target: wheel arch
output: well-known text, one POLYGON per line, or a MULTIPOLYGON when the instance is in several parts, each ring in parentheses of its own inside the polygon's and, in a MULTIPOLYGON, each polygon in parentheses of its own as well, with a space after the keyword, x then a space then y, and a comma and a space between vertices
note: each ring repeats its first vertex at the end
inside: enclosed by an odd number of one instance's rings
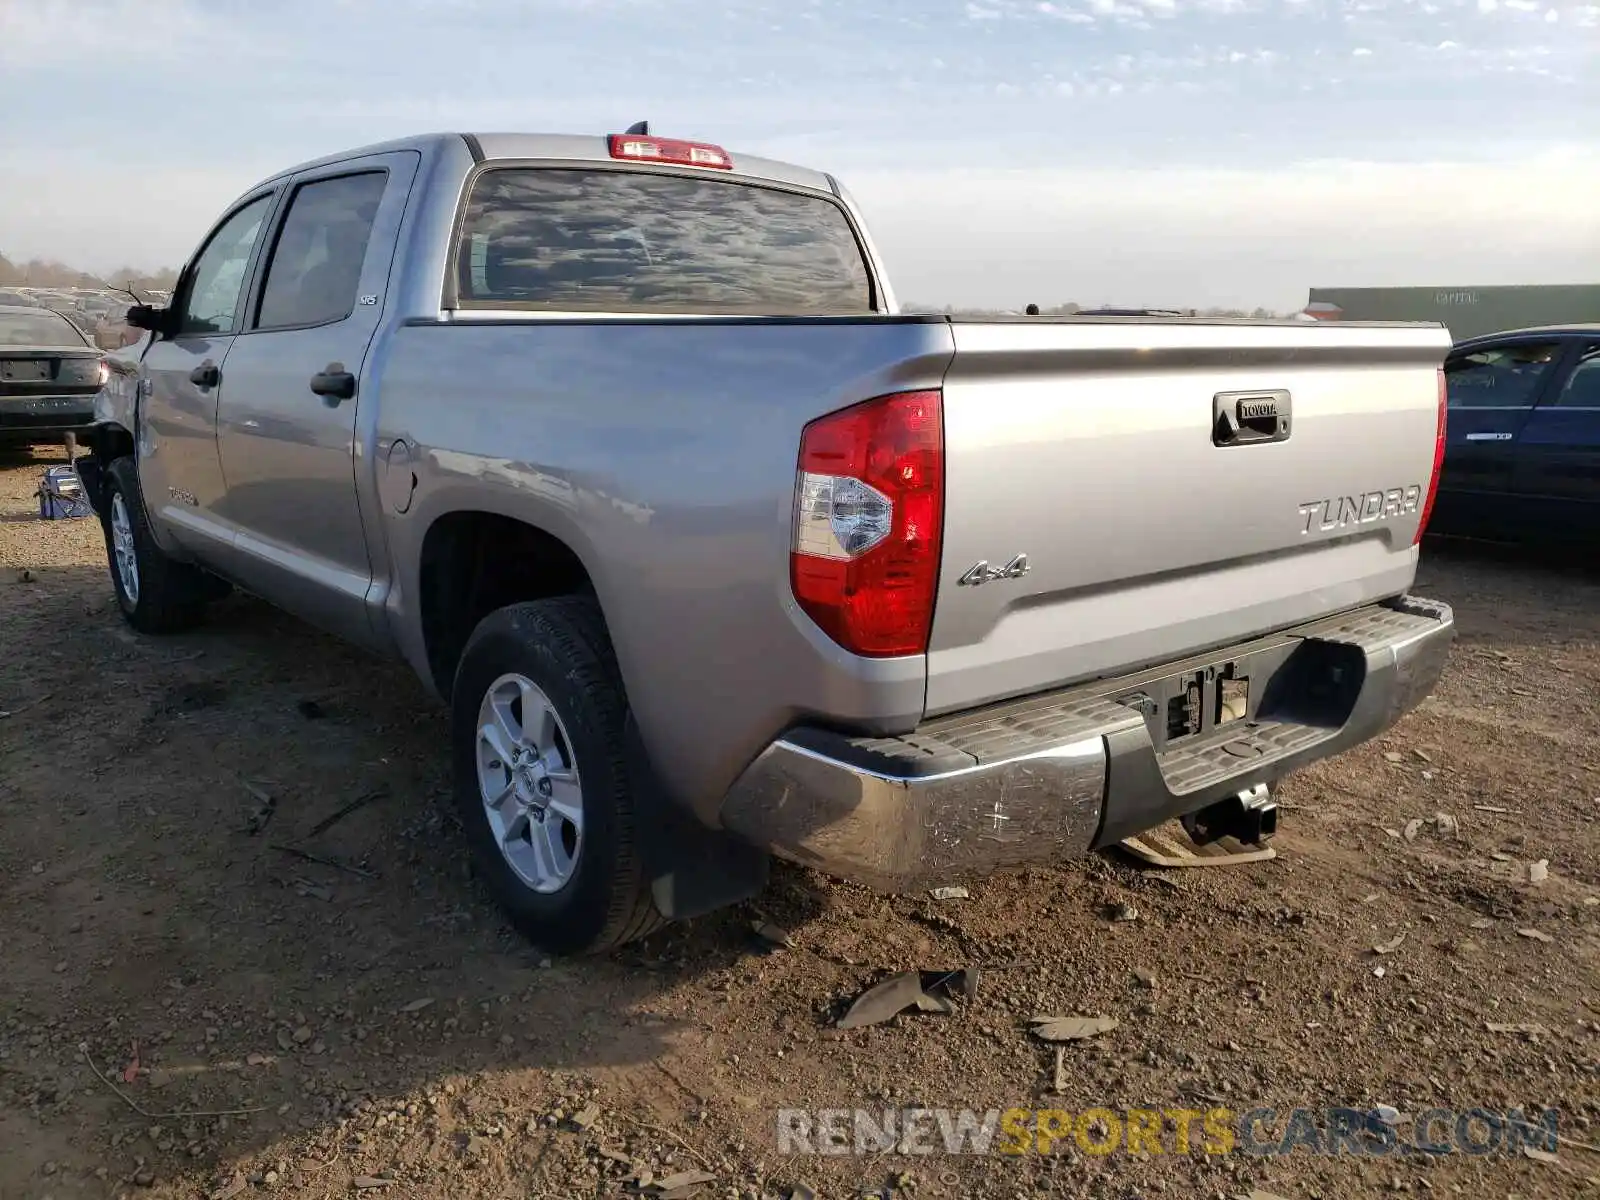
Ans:
POLYGON ((570 595, 590 595, 605 614, 592 575, 580 554, 566 540, 525 519, 484 508, 461 508, 437 514, 431 519, 419 543, 417 574, 417 613, 429 680, 441 696, 449 698, 461 653, 477 624, 490 613, 513 603, 570 595))
POLYGON ((76 467, 91 505, 97 514, 103 516, 106 496, 107 469, 119 458, 135 456, 135 435, 119 422, 106 421, 97 423, 86 437, 90 455, 76 460, 76 467))

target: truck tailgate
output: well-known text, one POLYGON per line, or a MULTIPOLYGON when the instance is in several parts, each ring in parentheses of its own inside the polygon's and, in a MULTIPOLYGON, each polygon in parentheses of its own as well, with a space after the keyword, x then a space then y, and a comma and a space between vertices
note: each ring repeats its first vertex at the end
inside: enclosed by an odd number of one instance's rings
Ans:
POLYGON ((1443 326, 1085 319, 1059 322, 955 322, 955 356, 944 382, 946 493, 941 574, 930 644, 927 710, 932 715, 1167 660, 1401 593, 1412 582, 1417 556, 1414 542, 1433 467, 1439 411, 1438 374, 1451 340, 1443 326))

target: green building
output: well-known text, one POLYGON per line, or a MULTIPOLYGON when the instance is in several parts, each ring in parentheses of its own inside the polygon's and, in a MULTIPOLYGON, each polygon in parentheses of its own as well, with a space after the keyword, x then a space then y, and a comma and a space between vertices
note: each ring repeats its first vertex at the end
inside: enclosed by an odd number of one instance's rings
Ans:
POLYGON ((1305 314, 1320 320, 1436 321, 1447 326, 1454 340, 1511 329, 1544 325, 1600 322, 1600 284, 1461 287, 1311 288, 1305 314))

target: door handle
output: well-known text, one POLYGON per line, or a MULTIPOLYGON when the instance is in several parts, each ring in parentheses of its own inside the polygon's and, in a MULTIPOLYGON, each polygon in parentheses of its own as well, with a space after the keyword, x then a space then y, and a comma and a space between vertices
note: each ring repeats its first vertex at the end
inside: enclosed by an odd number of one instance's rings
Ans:
POLYGON ((220 369, 208 359, 189 373, 189 381, 202 390, 218 387, 220 380, 220 369))
POLYGON ((320 396, 336 400, 342 400, 354 397, 356 390, 356 378, 339 363, 330 363, 325 370, 312 376, 310 382, 311 391, 320 396))

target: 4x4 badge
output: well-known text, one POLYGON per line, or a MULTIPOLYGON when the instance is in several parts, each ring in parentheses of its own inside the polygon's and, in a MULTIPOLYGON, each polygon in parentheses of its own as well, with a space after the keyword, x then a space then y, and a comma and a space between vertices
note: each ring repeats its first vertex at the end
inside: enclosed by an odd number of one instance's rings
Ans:
POLYGON ((994 581, 1020 578, 1031 569, 1026 553, 1019 553, 1004 566, 992 568, 986 560, 978 562, 960 577, 957 584, 975 586, 994 581))

